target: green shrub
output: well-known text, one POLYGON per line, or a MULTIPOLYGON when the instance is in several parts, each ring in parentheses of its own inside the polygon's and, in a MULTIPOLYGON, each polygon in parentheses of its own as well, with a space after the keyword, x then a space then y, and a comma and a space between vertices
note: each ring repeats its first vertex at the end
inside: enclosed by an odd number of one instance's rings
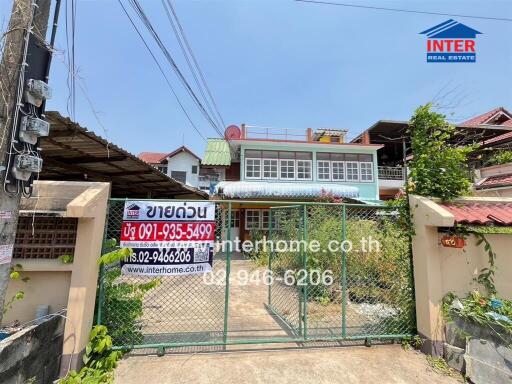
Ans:
POLYGON ((498 165, 503 164, 512 163, 512 150, 502 150, 497 153, 490 158, 487 164, 488 165, 498 165))
MULTIPOLYGON (((161 278, 153 279, 145 283, 138 283, 127 280, 123 281, 121 277, 121 270, 118 262, 131 253, 131 249, 127 248, 117 248, 114 241, 110 240, 106 249, 111 251, 106 253, 100 258, 99 263, 103 269, 103 306, 106 310, 103 312, 102 323, 106 325, 110 332, 111 337, 116 345, 131 345, 143 342, 143 335, 137 323, 143 314, 143 300, 146 293, 155 288, 161 284, 161 278)), ((98 297, 97 303, 101 302, 98 297)))
POLYGON ((443 200, 449 200, 470 193, 471 187, 470 173, 468 166, 468 155, 476 149, 477 145, 463 146, 453 143, 456 136, 455 128, 447 122, 445 116, 432 111, 432 105, 429 103, 416 109, 409 123, 409 131, 411 138, 411 146, 413 157, 409 163, 410 175, 409 191, 422 196, 437 197, 443 200))
POLYGON ((91 330, 88 343, 83 358, 84 367, 78 372, 74 371, 70 371, 66 377, 56 382, 59 384, 113 384, 113 371, 117 365, 118 360, 122 357, 123 353, 120 351, 112 351, 112 339, 106 327, 101 325, 97 325, 91 330))

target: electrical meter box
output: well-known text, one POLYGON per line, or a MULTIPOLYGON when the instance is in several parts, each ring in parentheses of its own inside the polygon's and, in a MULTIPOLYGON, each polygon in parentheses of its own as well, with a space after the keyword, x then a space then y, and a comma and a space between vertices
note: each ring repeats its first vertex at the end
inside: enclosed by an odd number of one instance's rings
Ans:
POLYGON ((21 141, 31 144, 36 144, 38 137, 48 136, 49 134, 50 124, 44 120, 38 118, 27 116, 23 116, 21 120, 19 137, 21 141))
POLYGON ((25 96, 27 102, 36 106, 39 107, 41 106, 43 101, 47 99, 51 99, 52 95, 52 91, 50 87, 44 81, 32 79, 29 79, 27 83, 26 89, 25 96))
POLYGON ((28 180, 33 172, 40 172, 42 169, 42 159, 36 156, 25 154, 15 155, 14 164, 12 168, 12 172, 14 177, 19 180, 28 180))

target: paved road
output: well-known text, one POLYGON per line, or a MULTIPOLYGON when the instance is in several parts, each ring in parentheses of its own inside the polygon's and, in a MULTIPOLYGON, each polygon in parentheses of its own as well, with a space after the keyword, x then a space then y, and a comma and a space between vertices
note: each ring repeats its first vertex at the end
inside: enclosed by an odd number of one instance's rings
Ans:
POLYGON ((166 355, 162 357, 150 356, 133 356, 122 359, 115 373, 115 384, 183 384, 187 383, 258 384, 276 383, 281 384, 314 384, 405 383, 454 384, 460 382, 454 378, 441 375, 433 371, 428 365, 424 355, 411 351, 406 352, 398 345, 359 347, 339 347, 304 349, 244 351, 166 355))

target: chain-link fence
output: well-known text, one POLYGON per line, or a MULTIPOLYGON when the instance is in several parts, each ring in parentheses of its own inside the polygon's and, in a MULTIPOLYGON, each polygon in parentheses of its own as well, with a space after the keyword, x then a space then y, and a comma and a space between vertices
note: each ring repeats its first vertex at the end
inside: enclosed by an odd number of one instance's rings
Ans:
MULTIPOLYGON (((399 338, 412 335, 415 329, 414 299, 408 225, 397 208, 350 204, 215 201, 215 243, 212 271, 206 274, 171 276, 144 276, 122 275, 119 263, 102 268, 98 304, 98 321, 108 327, 117 348, 165 348, 181 346, 344 339, 399 338), (243 246, 248 241, 252 248, 243 246)), ((125 200, 111 199, 105 235, 105 239, 120 239, 125 200)))

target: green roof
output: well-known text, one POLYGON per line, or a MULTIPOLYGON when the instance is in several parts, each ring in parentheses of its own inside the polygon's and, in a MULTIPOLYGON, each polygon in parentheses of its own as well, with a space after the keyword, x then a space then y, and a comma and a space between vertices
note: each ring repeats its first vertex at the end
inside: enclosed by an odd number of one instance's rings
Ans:
POLYGON ((207 147, 202 161, 202 165, 216 165, 229 166, 231 163, 230 147, 227 141, 223 139, 210 138, 207 142, 207 147))

